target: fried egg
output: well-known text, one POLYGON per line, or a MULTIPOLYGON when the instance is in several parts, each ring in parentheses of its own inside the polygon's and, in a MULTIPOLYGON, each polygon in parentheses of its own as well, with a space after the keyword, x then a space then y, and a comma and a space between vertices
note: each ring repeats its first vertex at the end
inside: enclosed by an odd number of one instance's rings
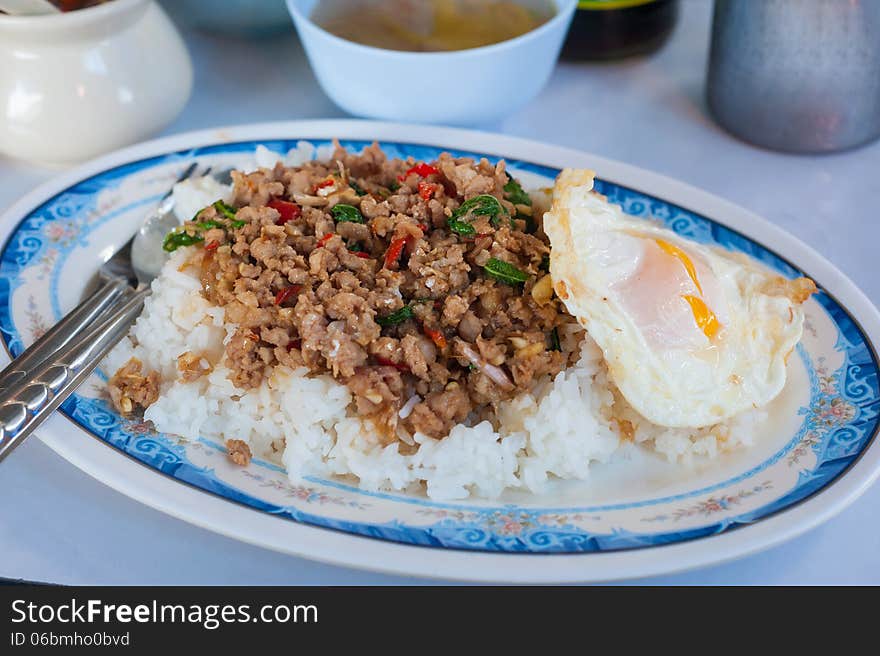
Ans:
POLYGON ((544 229, 551 241, 550 271, 555 292, 603 351, 610 377, 633 408, 654 424, 675 428, 712 426, 748 409, 763 407, 779 394, 786 381, 786 361, 802 335, 804 316, 801 304, 817 289, 809 278, 789 280, 776 275, 747 256, 689 240, 650 221, 630 216, 593 191, 593 172, 567 169, 561 173, 554 188, 552 208, 544 215, 544 229))

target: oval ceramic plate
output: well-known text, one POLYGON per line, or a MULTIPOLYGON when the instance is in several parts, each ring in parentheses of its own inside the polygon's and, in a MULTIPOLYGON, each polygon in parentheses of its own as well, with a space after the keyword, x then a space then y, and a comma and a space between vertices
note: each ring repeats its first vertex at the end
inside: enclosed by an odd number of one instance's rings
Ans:
POLYGON ((856 498, 878 475, 880 447, 872 446, 878 424, 877 356, 870 340, 880 335, 880 316, 868 300, 835 268, 803 244, 758 217, 710 195, 658 175, 582 153, 511 138, 454 130, 352 121, 329 121, 262 125, 200 132, 154 141, 113 154, 64 175, 20 201, 4 216, 0 277, 0 326, 7 351, 15 355, 77 302, 89 277, 129 236, 182 170, 194 159, 221 167, 247 162, 258 143, 282 154, 304 139, 319 149, 335 137, 357 151, 375 138, 390 155, 430 160, 443 151, 505 159, 527 187, 548 186, 562 166, 590 167, 599 173, 598 189, 631 214, 659 219, 684 236, 745 252, 788 277, 801 273, 812 277, 822 289, 807 304, 804 338, 789 363, 789 381, 783 394, 769 406, 769 421, 754 434, 754 445, 710 463, 671 465, 646 452, 621 462, 595 467, 589 482, 555 482, 545 495, 510 494, 496 501, 434 502, 423 497, 361 491, 344 481, 312 479, 292 484, 277 466, 257 460, 245 469, 229 464, 222 446, 207 440, 190 441, 155 433, 148 424, 122 419, 108 405, 101 372, 94 375, 38 433, 47 444, 82 469, 125 494, 192 523, 258 545, 319 560, 398 573, 488 581, 584 581, 640 576, 694 567, 739 556, 785 540, 821 522, 856 498))

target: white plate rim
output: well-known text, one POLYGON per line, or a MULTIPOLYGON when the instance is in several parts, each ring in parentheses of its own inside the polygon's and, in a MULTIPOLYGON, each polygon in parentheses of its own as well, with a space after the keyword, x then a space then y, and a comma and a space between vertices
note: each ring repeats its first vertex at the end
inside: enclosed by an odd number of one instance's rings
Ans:
MULTIPOLYGON (((108 486, 140 502, 189 523, 258 546, 327 563, 399 575, 471 581, 525 583, 598 582, 664 574, 721 563, 777 545, 807 531, 834 516, 865 492, 880 474, 880 448, 871 442, 849 468, 808 499, 748 526, 676 544, 625 551, 573 554, 518 554, 463 551, 402 544, 310 526, 275 517, 182 484, 114 449, 61 416, 54 416, 38 430, 41 440, 72 464, 108 486)), ((77 167, 38 187, 6 210, 0 219, 0 239, 4 242, 23 216, 48 198, 80 180, 122 164, 174 151, 225 142, 287 138, 327 138, 392 140, 477 151, 556 167, 562 162, 587 162, 604 179, 636 189, 707 216, 763 245, 816 278, 856 322, 871 344, 880 343, 880 313, 860 289, 821 255, 789 233, 737 205, 679 181, 630 165, 571 149, 508 136, 460 129, 356 120, 321 120, 252 124, 195 131, 149 141, 111 153, 77 167)), ((1 362, 9 361, 4 351, 1 362)))

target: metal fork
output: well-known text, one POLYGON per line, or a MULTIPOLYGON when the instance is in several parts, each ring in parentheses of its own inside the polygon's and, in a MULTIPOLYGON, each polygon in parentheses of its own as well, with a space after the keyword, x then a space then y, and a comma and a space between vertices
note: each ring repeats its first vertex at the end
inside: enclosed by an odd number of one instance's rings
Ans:
MULTIPOLYGON (((141 311, 144 300, 150 292, 150 284, 160 271, 166 255, 162 249, 162 238, 179 223, 173 213, 173 199, 169 190, 135 235, 102 266, 96 276, 95 291, 0 373, 0 462, 22 442, 83 382, 112 347, 120 341, 141 311)), ((193 162, 176 181, 182 181, 193 176, 198 166, 193 162)), ((199 175, 211 173, 210 167, 199 175)))

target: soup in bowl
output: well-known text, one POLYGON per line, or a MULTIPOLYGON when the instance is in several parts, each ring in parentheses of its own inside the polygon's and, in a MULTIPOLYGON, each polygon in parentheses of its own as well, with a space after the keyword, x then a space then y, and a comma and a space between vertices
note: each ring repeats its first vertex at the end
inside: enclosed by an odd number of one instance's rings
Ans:
POLYGON ((411 122, 474 125, 498 120, 520 108, 540 92, 552 72, 577 4, 576 0, 484 0, 461 0, 418 3, 392 0, 334 7, 335 1, 286 0, 317 80, 330 98, 345 111, 363 117, 411 122), (522 18, 503 22, 501 39, 497 28, 483 29, 485 17, 500 16, 506 8, 522 18), (370 25, 397 24, 394 37, 366 36, 364 10, 370 25), (470 15, 471 25, 454 36, 449 24, 470 15), (396 17, 389 7, 403 7, 396 17), (399 46, 410 43, 409 50, 399 46))

